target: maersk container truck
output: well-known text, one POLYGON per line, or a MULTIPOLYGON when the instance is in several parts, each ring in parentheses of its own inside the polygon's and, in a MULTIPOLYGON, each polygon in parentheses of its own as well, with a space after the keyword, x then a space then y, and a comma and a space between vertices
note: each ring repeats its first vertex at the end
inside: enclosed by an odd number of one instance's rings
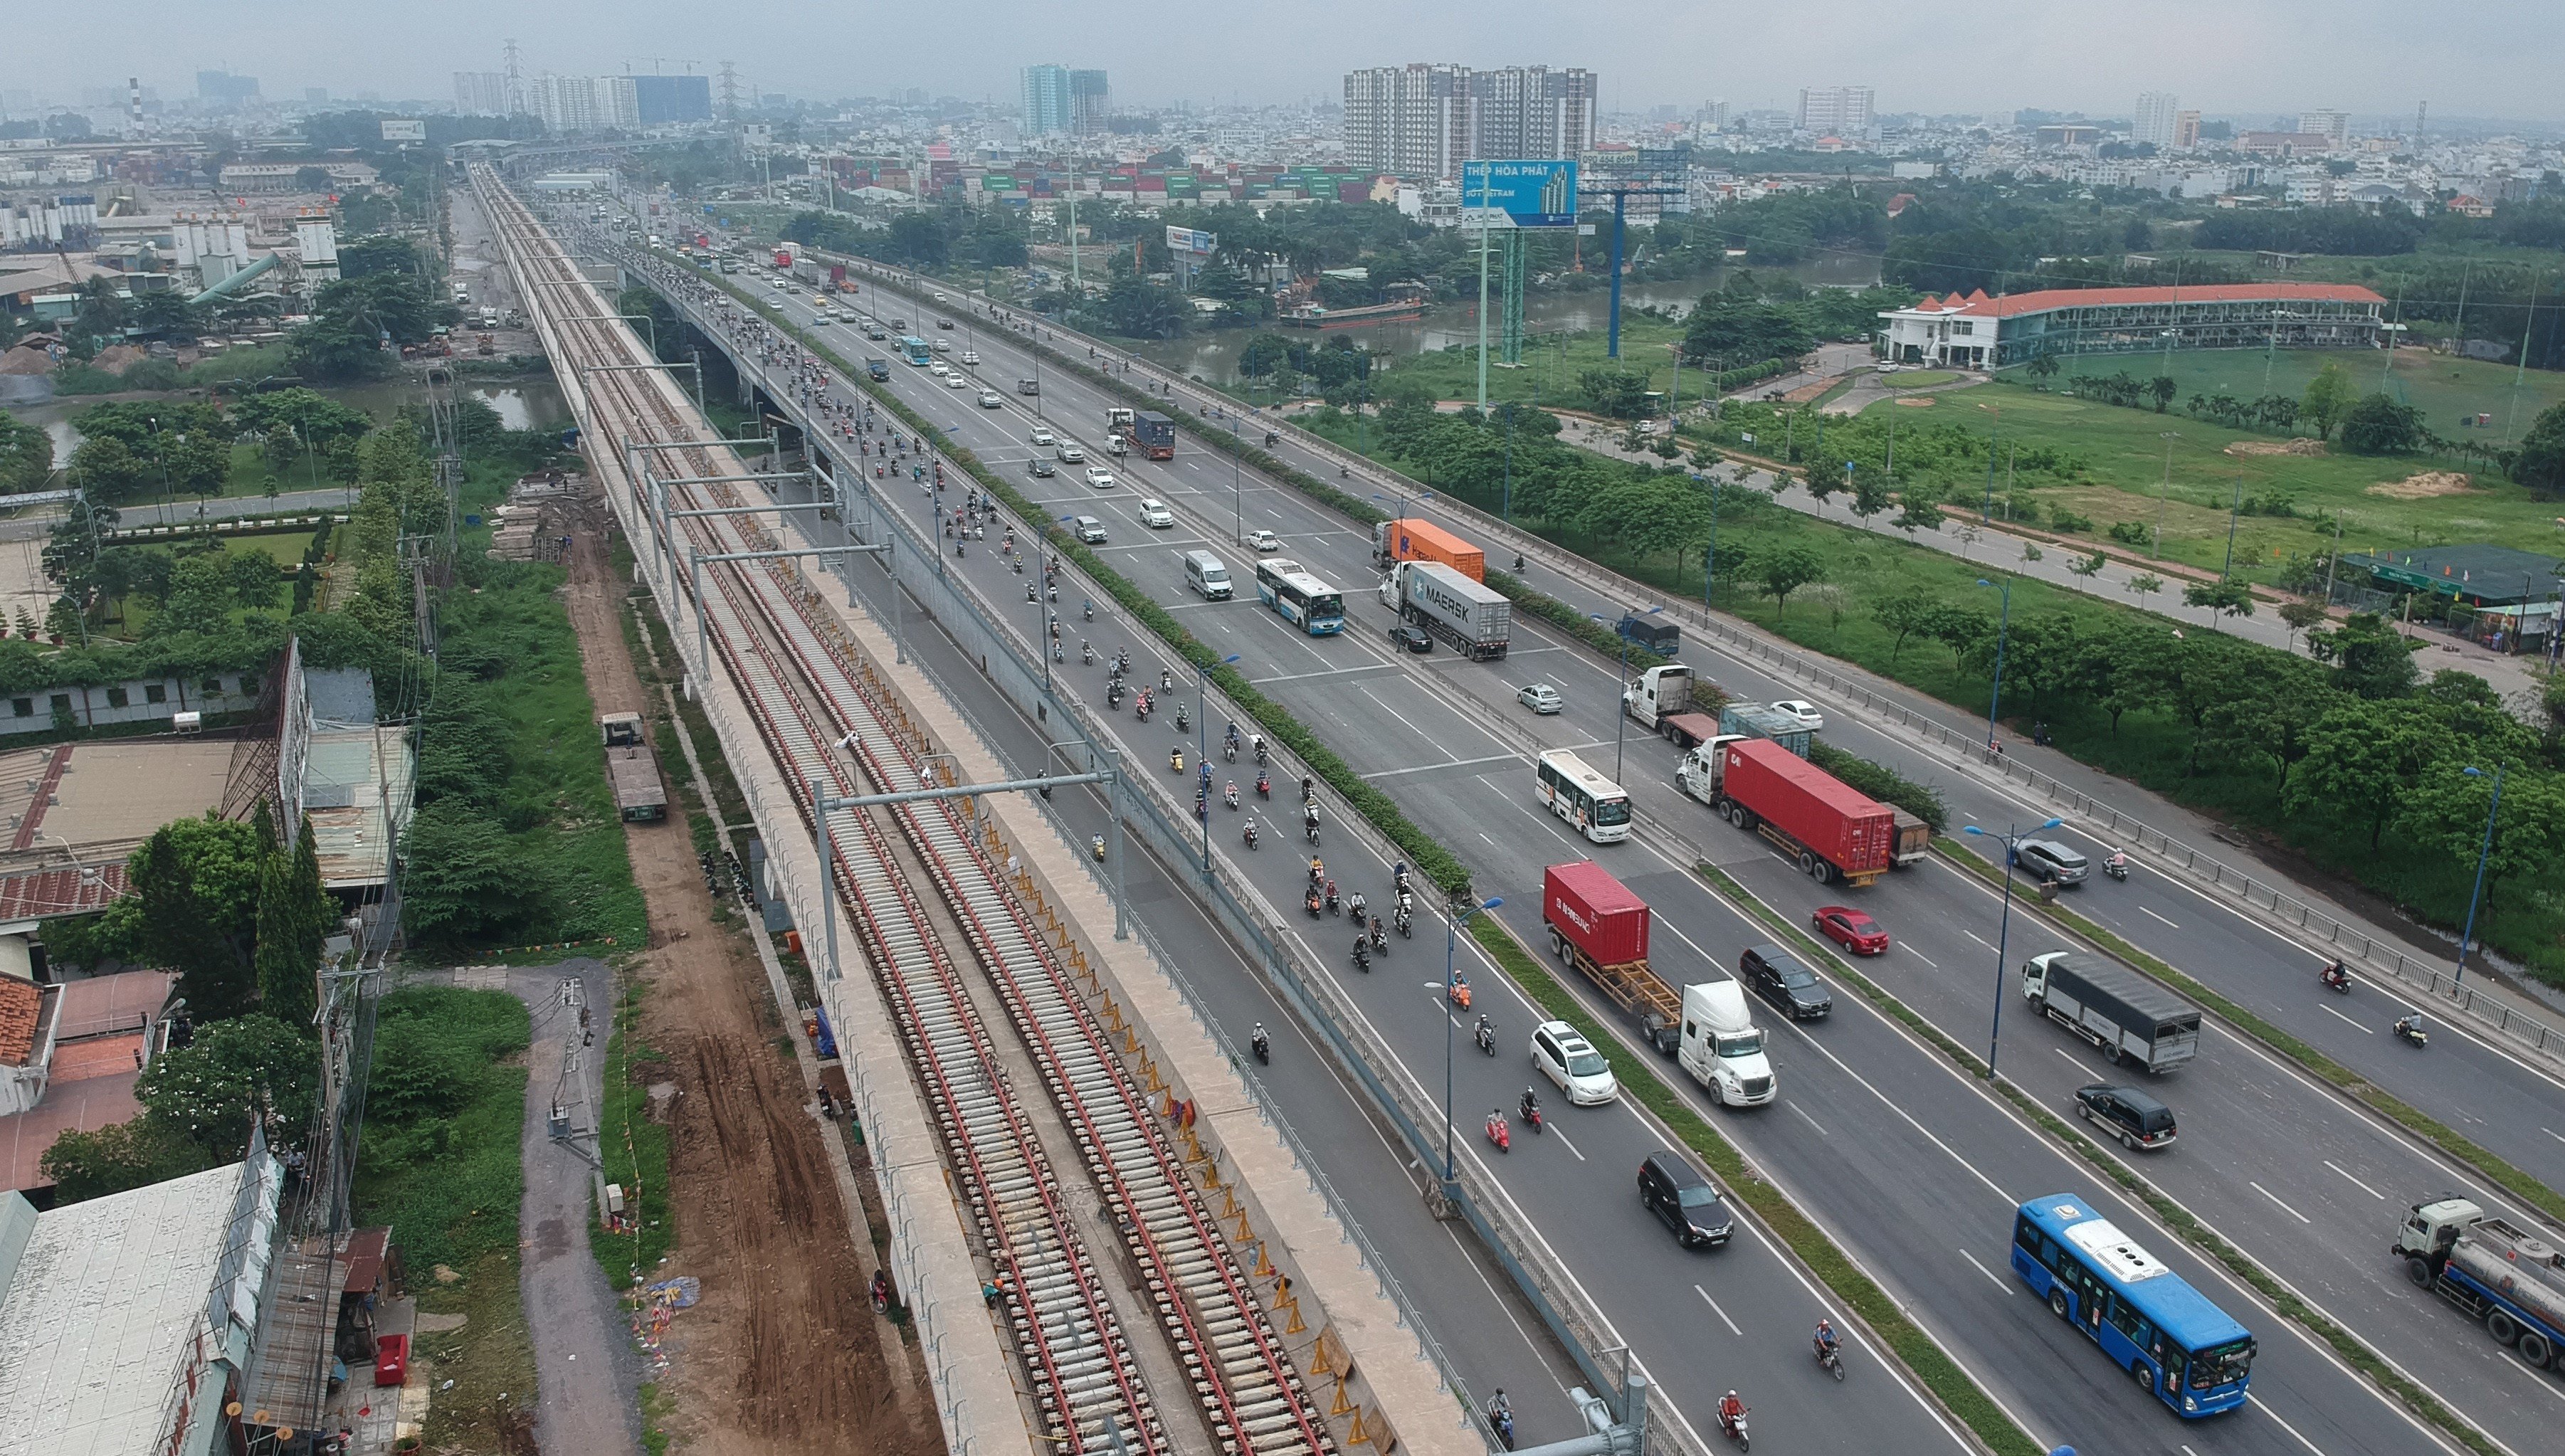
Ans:
POLYGON ((1498 660, 1506 656, 1510 639, 1512 601, 1437 561, 1401 561, 1393 564, 1377 590, 1382 605, 1477 660, 1498 660))
POLYGON ((2032 1009, 2059 1023, 2120 1061, 2132 1063, 2159 1075, 2194 1060, 2200 1047, 2202 1013, 2153 980, 2123 966, 2058 950, 2032 957, 2022 968, 2022 993, 2032 1009))
POLYGON ((1416 518, 1401 518, 1376 523, 1373 529, 1373 552, 1376 566, 1387 567, 1397 562, 1417 560, 1438 562, 1481 584, 1485 582, 1485 560, 1483 550, 1429 521, 1416 518))
POLYGON ((2437 1291, 2483 1325, 2497 1343, 2512 1348, 2533 1367, 2548 1368, 2565 1348, 2565 1253, 2549 1242, 2498 1217, 2487 1217, 2477 1204, 2453 1194, 2413 1206, 2391 1251, 2405 1260, 2409 1279, 2419 1287, 2437 1291))
POLYGON ((1678 781, 1689 795, 1709 805, 1740 828, 1755 832, 1796 859, 1801 869, 1821 882, 1839 878, 1853 885, 1868 885, 1889 867, 1896 847, 1893 812, 1770 740, 1721 735, 1687 753, 1678 771, 1678 781))

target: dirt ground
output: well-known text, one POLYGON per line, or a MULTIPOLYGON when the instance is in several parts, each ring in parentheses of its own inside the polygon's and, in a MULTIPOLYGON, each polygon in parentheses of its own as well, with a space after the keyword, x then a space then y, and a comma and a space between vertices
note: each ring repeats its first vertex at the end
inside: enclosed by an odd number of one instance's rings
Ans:
MULTIPOLYGON (((715 1456, 805 1456, 835 1451, 924 1456, 942 1445, 896 1413, 865 1289, 827 1158, 836 1155, 806 1108, 814 1099, 794 1061, 776 1047, 785 1030, 754 949, 738 931, 718 926, 683 820, 631 827, 627 837, 633 871, 647 901, 651 945, 636 971, 645 983, 641 1039, 664 1055, 675 1095, 652 1097, 671 1125, 670 1205, 677 1211, 677 1243, 662 1276, 693 1275, 702 1282, 702 1303, 676 1317, 661 1344, 670 1364, 660 1380, 675 1448, 715 1456)), ((593 497, 557 529, 575 536, 567 608, 580 638, 585 679, 599 711, 648 709, 617 614, 626 584, 611 571, 603 507, 593 497)), ((673 742, 656 745, 673 780, 685 772, 673 742)))
POLYGON ((2470 475, 2458 472, 2434 471, 2418 473, 2399 481, 2382 483, 2366 487, 2365 494, 2399 499, 2420 499, 2464 494, 2474 490, 2470 475))

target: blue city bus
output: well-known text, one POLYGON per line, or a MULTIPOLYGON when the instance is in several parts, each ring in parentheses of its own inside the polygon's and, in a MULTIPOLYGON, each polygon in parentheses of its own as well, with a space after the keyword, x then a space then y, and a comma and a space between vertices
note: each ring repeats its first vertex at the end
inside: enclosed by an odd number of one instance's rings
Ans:
POLYGON ((913 336, 901 336, 898 341, 898 348, 905 362, 912 365, 923 366, 932 363, 933 355, 931 347, 926 340, 913 336))
POLYGON ((2010 1265, 2055 1314, 2090 1338, 2149 1391, 2186 1418, 2198 1418, 2242 1406, 2257 1345, 2251 1334, 2077 1196, 2051 1194, 2019 1205, 2010 1265))
POLYGON ((1310 635, 1338 634, 1344 627, 1343 598, 1337 590, 1301 570, 1296 562, 1272 557, 1257 564, 1257 587, 1261 601, 1310 635))

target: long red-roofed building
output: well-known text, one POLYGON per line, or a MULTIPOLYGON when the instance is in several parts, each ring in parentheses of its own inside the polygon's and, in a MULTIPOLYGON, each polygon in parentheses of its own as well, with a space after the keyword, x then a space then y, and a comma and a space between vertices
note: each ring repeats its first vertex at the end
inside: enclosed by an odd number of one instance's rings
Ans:
POLYGON ((2000 368, 2041 357, 2211 349, 2334 349, 2378 347, 2387 299, 2364 286, 2314 283, 2255 283, 2200 286, 2044 290, 1990 297, 1981 290, 1964 297, 1956 293, 1881 313, 1880 343, 1889 362, 1969 368, 2000 368))

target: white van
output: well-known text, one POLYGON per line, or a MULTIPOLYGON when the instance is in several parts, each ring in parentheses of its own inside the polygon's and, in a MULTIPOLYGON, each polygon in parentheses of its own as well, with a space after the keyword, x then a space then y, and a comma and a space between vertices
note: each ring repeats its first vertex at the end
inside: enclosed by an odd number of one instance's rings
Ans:
POLYGON ((1233 584, 1224 563, 1214 553, 1204 550, 1195 550, 1185 553, 1184 560, 1187 585, 1208 601, 1230 600, 1234 594, 1233 584))
POLYGON ((1732 978, 1689 985, 1684 988, 1679 1065, 1722 1105, 1761 1105, 1774 1099, 1776 1088, 1772 1069, 1762 1049, 1763 1033, 1753 1025, 1744 987, 1732 978))

